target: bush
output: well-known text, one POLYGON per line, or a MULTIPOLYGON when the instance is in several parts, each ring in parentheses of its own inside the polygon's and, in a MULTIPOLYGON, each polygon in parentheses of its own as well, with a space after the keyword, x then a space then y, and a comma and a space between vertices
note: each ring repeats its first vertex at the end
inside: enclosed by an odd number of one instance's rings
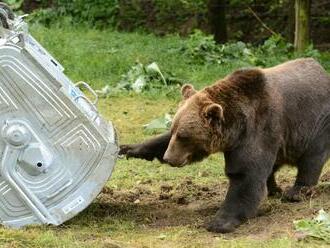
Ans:
POLYGON ((270 37, 262 44, 255 47, 248 43, 239 42, 232 42, 224 44, 218 44, 214 41, 213 36, 206 35, 197 29, 193 34, 192 33, 180 49, 182 53, 190 58, 191 63, 208 64, 224 64, 236 61, 240 61, 248 65, 268 67, 298 57, 309 57, 320 58, 320 53, 311 46, 306 49, 303 53, 298 54, 293 51, 293 45, 285 41, 283 37, 279 35, 274 35, 270 37))
POLYGON ((206 0, 131 0, 110 0, 106 1, 98 0, 89 1, 85 0, 75 0, 71 1, 61 0, 53 0, 52 4, 48 4, 48 8, 40 9, 34 12, 31 17, 31 20, 37 22, 48 25, 55 23, 62 22, 64 18, 71 21, 71 24, 87 25, 99 28, 111 27, 130 31, 140 29, 161 34, 175 32, 181 30, 185 30, 189 33, 192 28, 197 28, 198 24, 197 21, 203 14, 205 15, 207 9, 206 4, 206 0))
MULTIPOLYGON (((77 25, 86 24, 89 26, 100 28, 116 28, 127 31, 141 30, 161 35, 172 33, 178 33, 182 35, 188 35, 195 29, 200 29, 205 32, 209 32, 211 28, 208 22, 207 13, 207 6, 208 0, 109 0, 105 1, 97 0, 75 0, 71 1, 63 0, 31 0, 27 1, 19 0, 4 0, 16 10, 20 9, 28 12, 38 9, 31 17, 33 21, 48 25, 56 23, 57 27, 63 24, 77 25)), ((251 13, 248 7, 252 8, 267 26, 289 39, 292 39, 293 26, 291 1, 287 0, 276 1, 272 0, 261 1, 247 0, 242 1, 236 0, 228 0, 226 10, 228 36, 230 40, 240 40, 246 42, 253 42, 258 44, 269 36, 269 32, 261 25, 251 13)), ((328 30, 329 21, 327 9, 330 3, 318 4, 316 2, 311 5, 311 20, 312 39, 317 43, 328 43, 330 37, 328 30)))
POLYGON ((250 55, 251 51, 244 42, 235 42, 223 44, 217 44, 214 39, 212 35, 206 35, 202 32, 196 29, 195 32, 189 36, 189 37, 181 48, 180 50, 186 55, 191 58, 192 62, 195 63, 205 64, 206 63, 214 63, 221 64, 229 62, 232 60, 243 59, 250 55))
POLYGON ((54 0, 53 5, 48 8, 38 10, 32 13, 30 20, 34 22, 39 22, 48 26, 55 23, 61 22, 65 20, 71 24, 75 25, 76 24, 81 25, 81 24, 98 27, 96 28, 114 27, 118 24, 119 4, 119 0, 106 0, 108 1, 96 0, 91 1, 83 0, 75 0, 71 1, 61 0, 54 0))

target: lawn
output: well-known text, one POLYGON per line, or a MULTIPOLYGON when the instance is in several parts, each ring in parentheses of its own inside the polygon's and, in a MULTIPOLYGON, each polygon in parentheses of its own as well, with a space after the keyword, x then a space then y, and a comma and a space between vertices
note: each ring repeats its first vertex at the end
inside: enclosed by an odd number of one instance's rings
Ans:
MULTIPOLYGON (((0 247, 7 247, 225 247, 326 247, 326 244, 315 240, 299 241, 293 229, 293 220, 312 217, 321 207, 330 212, 330 164, 325 167, 321 181, 312 197, 301 203, 285 203, 275 198, 268 198, 261 206, 260 216, 243 225, 234 233, 225 235, 209 233, 202 227, 204 222, 210 219, 215 212, 220 201, 224 199, 227 183, 224 173, 224 161, 222 155, 214 155, 201 163, 181 168, 171 168, 156 161, 150 162, 133 159, 119 159, 111 178, 102 192, 86 210, 71 220, 58 227, 43 226, 39 227, 30 227, 19 230, 0 228, 0 247)), ((172 73, 186 82, 191 82, 199 89, 245 64, 238 61, 222 65, 210 64, 193 64, 177 51, 185 40, 176 36, 158 38, 150 34, 124 33, 86 29, 53 28, 47 29, 41 26, 33 26, 31 30, 33 34, 62 64, 66 69, 66 74, 74 81, 83 80, 91 83, 96 89, 108 84, 113 86, 120 80, 122 75, 137 61, 147 64, 155 61, 164 70, 172 73)), ((152 135, 145 132, 143 125, 166 113, 174 113, 180 99, 179 91, 169 96, 163 92, 149 92, 141 94, 129 93, 120 93, 101 100, 98 106, 102 115, 113 122, 118 130, 121 143, 138 142, 152 135)), ((283 189, 292 185, 296 171, 286 166, 277 174, 277 180, 283 189)), ((322 64, 330 71, 330 53, 322 53, 322 64)))

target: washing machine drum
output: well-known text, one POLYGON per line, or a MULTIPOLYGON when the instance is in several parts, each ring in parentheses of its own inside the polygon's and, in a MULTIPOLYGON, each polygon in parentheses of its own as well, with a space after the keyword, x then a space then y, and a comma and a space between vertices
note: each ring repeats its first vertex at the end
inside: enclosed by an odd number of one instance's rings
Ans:
POLYGON ((58 225, 71 218, 88 206, 98 194, 110 176, 117 158, 118 146, 114 127, 111 122, 105 121, 99 114, 96 107, 97 96, 87 83, 79 82, 76 86, 64 75, 63 68, 28 32, 27 25, 22 18, 14 15, 6 5, 0 3, 0 137, 1 164, 0 169, 0 220, 3 225, 11 227, 19 227, 32 224, 51 224, 58 225), (89 97, 96 98, 92 101, 83 94, 80 87, 90 91, 89 97))

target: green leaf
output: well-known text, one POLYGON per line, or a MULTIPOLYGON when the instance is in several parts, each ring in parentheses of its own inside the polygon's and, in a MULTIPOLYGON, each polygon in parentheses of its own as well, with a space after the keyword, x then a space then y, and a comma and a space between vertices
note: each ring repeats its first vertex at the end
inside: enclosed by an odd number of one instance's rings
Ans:
POLYGON ((160 70, 159 65, 158 67, 157 63, 154 62, 152 63, 147 66, 146 67, 146 71, 148 74, 152 74, 155 73, 159 75, 164 83, 164 85, 167 85, 166 79, 165 78, 160 70))
POLYGON ((172 122, 172 119, 170 115, 169 114, 165 114, 165 115, 159 118, 153 120, 149 123, 143 126, 147 130, 168 129, 170 126, 172 122))
POLYGON ((302 220, 294 221, 294 225, 297 230, 302 231, 307 230, 312 227, 311 226, 311 225, 310 221, 304 219, 302 220))
POLYGON ((312 220, 308 220, 304 219, 302 220, 294 221, 294 226, 296 230, 296 231, 304 233, 307 237, 317 238, 317 239, 325 241, 325 242, 330 244, 330 215, 327 213, 322 209, 318 212, 318 215, 312 220))
POLYGON ((137 93, 141 93, 144 87, 146 86, 147 82, 146 77, 144 75, 140 75, 135 81, 132 85, 132 89, 137 93))
POLYGON ((322 209, 321 209, 318 214, 318 216, 314 219, 317 221, 326 225, 330 226, 330 215, 327 213, 322 209))

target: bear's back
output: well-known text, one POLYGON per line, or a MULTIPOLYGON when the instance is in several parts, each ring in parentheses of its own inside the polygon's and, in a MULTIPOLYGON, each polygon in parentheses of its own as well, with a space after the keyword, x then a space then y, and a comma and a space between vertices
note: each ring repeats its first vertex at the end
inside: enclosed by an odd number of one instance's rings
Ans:
POLYGON ((271 98, 273 103, 282 105, 283 109, 288 115, 292 115, 297 111, 299 112, 304 111, 312 116, 313 116, 313 112, 319 112, 325 108, 330 112, 330 77, 329 75, 318 62, 310 58, 300 59, 287 62, 271 68, 261 70, 264 74, 266 82, 266 90, 271 98))
POLYGON ((310 143, 320 136, 320 133, 327 134, 325 138, 330 140, 330 79, 329 75, 318 62, 313 59, 308 58, 295 60, 267 69, 262 69, 265 76, 268 94, 271 98, 271 104, 280 112, 282 129, 284 133, 281 135, 284 142, 285 149, 291 148, 287 152, 294 154, 298 157, 303 153, 310 143), (329 130, 324 133, 325 128, 329 130))
POLYGON ((318 92, 324 92, 322 93, 330 92, 330 76, 319 63, 315 60, 311 58, 304 58, 302 59, 298 59, 291 61, 269 68, 262 70, 269 85, 271 87, 277 88, 281 93, 294 94, 292 95, 302 92, 306 93, 306 91, 312 94, 318 92))

